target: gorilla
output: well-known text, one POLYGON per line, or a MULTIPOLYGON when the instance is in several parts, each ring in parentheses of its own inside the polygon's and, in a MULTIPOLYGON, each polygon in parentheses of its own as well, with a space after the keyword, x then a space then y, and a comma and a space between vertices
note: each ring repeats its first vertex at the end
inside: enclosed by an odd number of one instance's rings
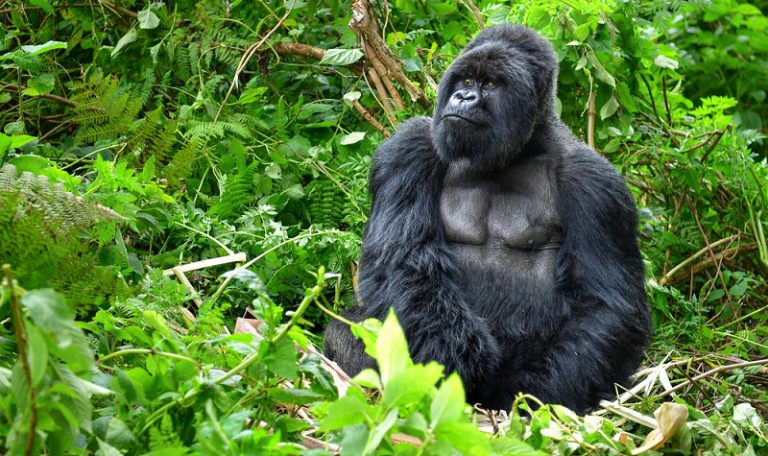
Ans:
MULTIPOLYGON (((469 402, 500 410, 509 410, 518 392, 531 394, 546 402, 562 404, 582 414, 613 395, 639 365, 651 331, 644 286, 644 271, 637 238, 637 210, 630 192, 613 165, 574 137, 553 111, 558 65, 551 45, 537 33, 522 26, 504 25, 484 29, 452 64, 440 82, 434 117, 407 120, 376 152, 370 182, 372 209, 365 231, 359 269, 359 304, 345 314, 349 320, 383 319, 392 307, 405 333, 413 359, 418 362, 436 360, 462 377, 469 402)), ((345 324, 333 321, 325 333, 325 352, 351 375, 375 365, 345 324)))

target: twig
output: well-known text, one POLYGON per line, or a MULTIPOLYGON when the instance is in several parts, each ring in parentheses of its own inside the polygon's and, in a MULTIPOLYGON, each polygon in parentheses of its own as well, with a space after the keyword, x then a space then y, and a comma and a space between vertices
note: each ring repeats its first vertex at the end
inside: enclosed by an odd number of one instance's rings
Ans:
POLYGON ((391 137, 392 133, 387 130, 372 114, 366 110, 358 100, 354 100, 353 105, 358 112, 377 130, 385 137, 391 137))
POLYGON ((272 46, 272 49, 277 53, 281 55, 289 54, 310 57, 320 60, 324 57, 326 51, 323 49, 311 46, 306 44, 293 42, 295 43, 279 43, 272 46))
POLYGON ((587 142, 590 148, 595 149, 595 138, 594 140, 596 114, 595 99, 596 95, 594 91, 590 91, 588 102, 588 114, 587 121, 588 119, 587 132, 587 142))
POLYGON ((722 130, 716 130, 706 134, 707 137, 703 140, 695 145, 687 149, 683 150, 683 153, 689 153, 702 147, 703 147, 709 143, 715 135, 719 134, 722 135, 722 130))
POLYGON ((728 289, 721 271, 722 258, 718 261, 708 239, 706 232, 701 224, 696 205, 691 199, 686 196, 686 199, 689 203, 689 208, 690 208, 697 226, 703 238, 709 253, 713 260, 713 264, 717 265, 716 275, 720 280, 726 297, 729 301, 731 298, 728 289))
POLYGON ((381 101, 381 105, 391 125, 395 125, 396 121, 396 116, 391 103, 393 101, 375 69, 372 67, 368 69, 369 79, 373 82, 376 94, 377 93, 381 101))
POLYGON ((676 273, 706 253, 711 249, 713 249, 723 244, 726 244, 739 239, 740 235, 736 234, 717 241, 708 246, 701 249, 667 272, 658 282, 661 285, 666 285, 676 273))
POLYGON ((654 418, 642 414, 626 407, 617 404, 602 400, 599 405, 609 411, 650 428, 657 428, 658 424, 654 418))
POLYGON ((659 398, 663 397, 678 391, 693 383, 721 372, 753 366, 768 364, 768 358, 762 359, 745 362, 726 365, 717 367, 689 379, 679 384, 672 388, 666 390, 658 395, 659 398))
POLYGON ((175 267, 171 269, 178 279, 182 284, 190 293, 192 300, 199 309, 203 304, 203 302, 195 288, 192 285, 184 273, 180 269, 179 267, 175 267))
POLYGON ((701 162, 705 161, 720 141, 726 131, 730 132, 732 128, 732 124, 727 126, 726 130, 722 130, 718 133, 701 158, 701 162))
POLYGON ((169 276, 175 274, 175 270, 182 272, 187 272, 229 263, 246 261, 246 254, 241 252, 241 253, 203 260, 174 267, 163 271, 163 276, 169 276))
POLYGON ((240 74, 242 73, 250 59, 269 38, 282 24, 287 18, 292 11, 293 7, 292 6, 285 11, 285 13, 278 22, 261 40, 256 43, 251 45, 242 56, 233 76, 232 82, 224 98, 221 103, 214 120, 218 120, 219 117, 231 93, 238 84, 240 74))
POLYGON ((100 4, 101 3, 111 9, 118 12, 131 17, 136 18, 138 17, 138 14, 123 7, 114 3, 104 0, 100 0, 100 4))
POLYGON ((652 109, 657 120, 661 119, 660 118, 658 113, 657 110, 654 97, 649 83, 647 79, 644 75, 641 74, 641 79, 644 83, 649 94, 650 99, 652 107, 652 109))
MULTIPOLYGON (((692 274, 696 274, 713 266, 719 261, 726 259, 731 258, 741 252, 749 251, 757 249, 757 243, 751 243, 749 244, 741 245, 727 249, 717 254, 713 257, 708 258, 694 265, 691 269, 692 274)), ((671 277, 665 284, 674 284, 679 282, 681 278, 685 278, 686 275, 678 273, 675 277, 671 277)))
POLYGON ((10 264, 3 264, 2 269, 5 275, 9 292, 9 298, 13 325, 19 357, 21 363, 29 394, 29 427, 24 456, 31 456, 34 447, 37 419, 36 389, 33 383, 30 364, 27 354, 27 349, 28 339, 24 327, 23 313, 14 288, 12 270, 10 264))
POLYGON ((397 110, 401 111, 405 109, 405 105, 398 91, 390 77, 388 77, 389 73, 387 69, 377 56, 372 46, 367 43, 365 43, 366 56, 373 67, 376 73, 386 88, 389 95, 387 98, 390 102, 393 102, 397 110))
POLYGON ((481 28, 484 28, 485 26, 482 14, 475 4, 474 4, 472 0, 463 0, 464 5, 472 12, 476 20, 481 28))
MULTIPOLYGON (((52 94, 43 94, 39 95, 35 95, 34 97, 48 99, 56 102, 73 108, 77 106, 77 103, 66 98, 52 94)), ((13 85, 4 85, 3 89, 19 94, 19 98, 21 96, 20 91, 18 87, 13 85)))
POLYGON ((670 107, 668 99, 667 92, 666 77, 662 75, 662 85, 663 99, 665 107, 667 114, 667 120, 669 125, 673 124, 672 123, 672 120, 670 107))
POLYGON ((405 74, 400 63, 395 58, 383 39, 371 4, 369 0, 355 0, 352 4, 352 18, 349 25, 357 34, 366 49, 366 58, 373 63, 371 57, 376 58, 386 68, 384 72, 377 70, 382 78, 386 79, 393 78, 407 91, 412 100, 419 102, 424 108, 429 107, 429 101, 422 90, 414 85, 405 74))

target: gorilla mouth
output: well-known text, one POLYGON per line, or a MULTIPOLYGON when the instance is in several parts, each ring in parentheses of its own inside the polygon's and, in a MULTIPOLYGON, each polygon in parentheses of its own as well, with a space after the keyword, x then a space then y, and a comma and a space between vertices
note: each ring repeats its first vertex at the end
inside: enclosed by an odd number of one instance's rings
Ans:
POLYGON ((449 118, 455 118, 463 120, 466 122, 476 125, 480 125, 480 123, 470 118, 454 113, 449 113, 451 114, 446 114, 441 117, 441 120, 445 120, 449 118))

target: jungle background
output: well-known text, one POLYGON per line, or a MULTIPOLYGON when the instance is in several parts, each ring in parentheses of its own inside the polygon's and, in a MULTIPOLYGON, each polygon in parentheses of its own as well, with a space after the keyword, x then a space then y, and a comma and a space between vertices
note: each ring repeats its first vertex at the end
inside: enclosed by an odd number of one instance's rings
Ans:
POLYGON ((509 3, 490 0, 354 0, 208 0, 198 1, 13 0, 0 3, 0 377, 0 439, 5 454, 356 454, 638 454, 768 454, 768 242, 768 143, 766 137, 768 74, 768 2, 702 1, 527 0, 509 3), (431 114, 438 80, 463 46, 485 25, 522 22, 551 40, 561 62, 557 111, 574 132, 617 166, 636 196, 655 334, 635 390, 608 409, 581 418, 556 405, 521 413, 535 398, 521 399, 510 416, 473 412, 455 375, 441 381, 441 366, 412 364, 395 320, 357 328, 380 365, 351 384, 330 371, 312 346, 322 347, 322 331, 331 316, 354 304, 354 276, 370 201, 366 185, 373 151, 405 118, 431 114))

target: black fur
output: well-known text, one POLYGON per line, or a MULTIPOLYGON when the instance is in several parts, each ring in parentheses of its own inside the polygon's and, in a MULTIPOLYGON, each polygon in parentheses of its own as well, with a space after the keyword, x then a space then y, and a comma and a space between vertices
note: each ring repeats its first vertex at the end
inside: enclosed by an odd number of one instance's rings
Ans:
MULTIPOLYGON (((416 361, 436 360, 462 376, 470 400, 491 408, 508 409, 519 391, 584 412, 615 392, 615 383, 624 384, 639 363, 651 332, 643 285, 643 267, 637 243, 635 204, 624 182, 609 163, 574 137, 552 112, 558 65, 548 41, 521 25, 486 28, 455 61, 441 81, 434 118, 411 119, 377 149, 370 185, 374 205, 365 231, 359 276, 360 304, 345 315, 356 322, 370 317, 382 319, 393 306, 408 340, 411 354, 416 361)), ((352 375, 374 364, 345 325, 333 321, 325 334, 326 353, 352 375)))

